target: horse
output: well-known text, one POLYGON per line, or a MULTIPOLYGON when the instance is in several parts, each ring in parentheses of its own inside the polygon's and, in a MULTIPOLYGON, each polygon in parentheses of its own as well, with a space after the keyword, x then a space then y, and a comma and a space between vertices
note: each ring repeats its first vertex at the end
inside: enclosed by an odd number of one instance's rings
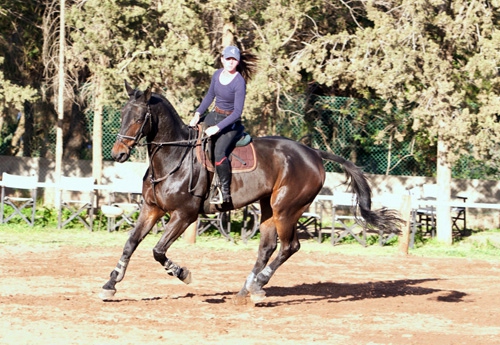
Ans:
POLYGON ((192 281, 190 269, 180 266, 166 256, 167 250, 196 219, 201 212, 206 214, 240 208, 255 202, 260 202, 261 216, 259 228, 261 234, 257 259, 242 288, 233 298, 234 304, 246 304, 248 296, 254 304, 265 299, 264 287, 282 264, 300 249, 300 244, 297 233, 297 221, 308 208, 322 188, 325 178, 323 159, 341 164, 356 198, 355 202, 362 220, 368 225, 384 231, 397 229, 400 219, 397 212, 386 208, 371 210, 371 189, 362 170, 353 163, 335 154, 312 148, 296 141, 279 136, 257 137, 253 139, 257 160, 254 171, 233 175, 231 185, 231 204, 211 205, 208 197, 213 174, 197 160, 194 150, 200 143, 196 139, 198 130, 185 124, 170 102, 160 94, 153 93, 149 87, 143 91, 132 88, 126 80, 125 86, 129 99, 121 111, 121 127, 111 152, 115 162, 126 162, 136 145, 147 145, 149 165, 143 179, 142 192, 144 202, 135 226, 124 246, 122 254, 99 296, 104 300, 112 299, 116 292, 116 284, 123 280, 131 257, 138 246, 161 217, 168 213, 170 218, 160 239, 153 249, 153 258, 163 266, 169 275, 176 277, 188 285, 192 281), (269 263, 270 258, 278 246, 278 238, 280 246, 277 256, 269 263), (146 143, 139 143, 144 137, 146 143))

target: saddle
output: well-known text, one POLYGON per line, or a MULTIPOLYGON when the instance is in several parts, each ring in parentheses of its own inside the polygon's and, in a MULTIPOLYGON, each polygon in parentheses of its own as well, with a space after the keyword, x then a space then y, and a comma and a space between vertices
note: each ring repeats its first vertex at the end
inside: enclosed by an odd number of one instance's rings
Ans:
MULTIPOLYGON (((231 164, 231 169, 232 173, 243 173, 255 170, 257 161, 254 145, 249 134, 244 132, 236 144, 236 146, 228 158, 231 164)), ((198 162, 211 172, 215 172, 212 156, 212 141, 210 138, 205 146, 202 142, 201 138, 206 127, 206 123, 200 123, 198 126, 198 141, 196 147, 196 155, 198 162)))

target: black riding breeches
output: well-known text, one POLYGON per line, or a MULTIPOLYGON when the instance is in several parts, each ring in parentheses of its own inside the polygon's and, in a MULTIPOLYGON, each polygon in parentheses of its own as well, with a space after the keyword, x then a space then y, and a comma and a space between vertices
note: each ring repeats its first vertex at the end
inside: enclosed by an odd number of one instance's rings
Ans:
MULTIPOLYGON (((234 148, 238 138, 240 137, 244 130, 244 126, 242 125, 241 121, 238 121, 233 124, 225 128, 211 138, 215 141, 214 154, 214 158, 216 164, 221 162, 228 157, 234 148)), ((204 121, 208 126, 212 126, 217 124, 221 121, 227 116, 215 112, 211 112, 205 117, 204 121)))

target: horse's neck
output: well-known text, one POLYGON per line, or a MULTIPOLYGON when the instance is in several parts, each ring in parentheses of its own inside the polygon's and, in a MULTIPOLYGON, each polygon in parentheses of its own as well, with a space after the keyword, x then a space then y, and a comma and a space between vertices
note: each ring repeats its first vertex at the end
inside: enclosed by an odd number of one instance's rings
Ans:
POLYGON ((189 128, 185 126, 180 118, 176 113, 172 113, 170 109, 163 104, 163 108, 155 109, 156 119, 154 125, 154 129, 147 138, 148 144, 148 153, 150 164, 154 169, 155 179, 169 173, 178 168, 179 165, 186 164, 189 156, 186 152, 191 149, 188 142, 191 138, 189 128))
POLYGON ((148 137, 148 141, 155 143, 164 143, 170 146, 174 147, 177 145, 170 145, 170 144, 185 141, 185 140, 189 139, 189 133, 187 129, 182 127, 175 128, 168 126, 163 126, 159 125, 153 136, 148 137))
POLYGON ((159 105, 154 110, 156 114, 156 122, 155 126, 156 128, 148 139, 149 141, 156 142, 175 142, 189 139, 189 132, 188 127, 184 124, 182 120, 168 101, 162 99, 159 105))

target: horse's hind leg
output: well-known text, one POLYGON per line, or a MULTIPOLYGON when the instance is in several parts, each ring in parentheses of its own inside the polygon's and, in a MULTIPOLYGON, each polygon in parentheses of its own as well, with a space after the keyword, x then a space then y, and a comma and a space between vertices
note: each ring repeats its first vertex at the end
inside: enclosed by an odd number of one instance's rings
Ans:
POLYGON ((156 208, 148 208, 144 205, 134 228, 131 232, 123 250, 122 255, 115 268, 110 274, 110 278, 103 288, 99 296, 104 300, 110 299, 115 295, 116 291, 115 285, 123 279, 130 259, 136 249, 140 243, 160 218, 165 214, 163 210, 156 208))
POLYGON ((261 237, 259 247, 257 260, 251 272, 248 276, 241 290, 233 297, 233 303, 239 305, 246 304, 246 298, 250 292, 249 288, 257 276, 264 268, 277 247, 277 239, 276 228, 272 218, 262 221, 260 227, 261 237))
POLYGON ((276 226, 276 232, 280 240, 280 249, 275 259, 268 265, 264 267, 258 272, 255 271, 251 272, 256 274, 252 277, 250 275, 245 283, 246 290, 249 291, 251 299, 254 303, 261 301, 265 298, 265 291, 262 289, 269 281, 278 268, 290 257, 300 249, 300 243, 297 236, 296 223, 303 211, 292 213, 284 212, 281 214, 275 214, 273 218, 276 226))

